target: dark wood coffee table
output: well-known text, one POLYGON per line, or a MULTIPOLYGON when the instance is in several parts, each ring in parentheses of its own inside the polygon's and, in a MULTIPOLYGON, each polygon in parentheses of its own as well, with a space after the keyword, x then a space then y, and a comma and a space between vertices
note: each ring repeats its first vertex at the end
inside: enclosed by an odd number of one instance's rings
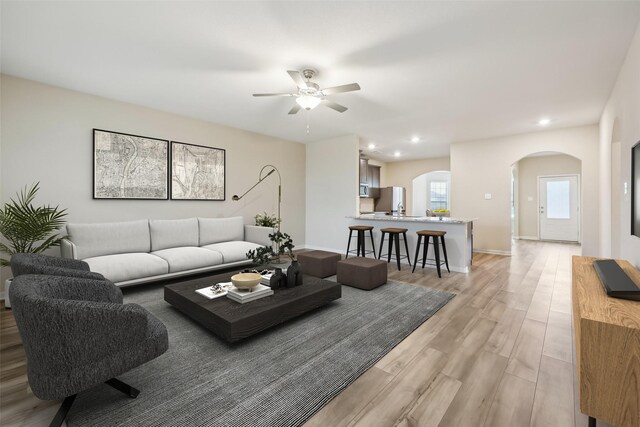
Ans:
POLYGON ((275 290, 273 295, 243 304, 231 300, 225 296, 210 300, 196 293, 195 290, 221 282, 229 282, 231 276, 238 272, 233 272, 189 280, 164 286, 164 299, 186 315, 225 340, 231 342, 240 340, 317 308, 341 297, 341 284, 305 275, 302 286, 275 290))

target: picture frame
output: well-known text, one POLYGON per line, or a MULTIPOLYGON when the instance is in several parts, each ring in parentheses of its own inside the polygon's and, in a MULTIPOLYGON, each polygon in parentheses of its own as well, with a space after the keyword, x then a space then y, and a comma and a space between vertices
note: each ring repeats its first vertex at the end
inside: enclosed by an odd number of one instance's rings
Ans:
POLYGON ((93 199, 148 200, 167 200, 169 196, 169 141, 161 139, 99 129, 93 129, 93 199))
POLYGON ((226 163, 226 149, 190 144, 171 140, 171 200, 193 200, 224 201, 226 197, 226 179, 225 175, 226 163))

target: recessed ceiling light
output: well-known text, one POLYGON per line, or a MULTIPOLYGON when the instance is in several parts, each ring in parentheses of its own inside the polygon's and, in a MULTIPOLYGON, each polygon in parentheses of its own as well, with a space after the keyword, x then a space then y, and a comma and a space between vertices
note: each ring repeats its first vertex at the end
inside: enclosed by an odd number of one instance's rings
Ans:
POLYGON ((411 142, 414 143, 416 143, 420 141, 420 138, 417 136, 415 136, 411 138, 411 142))
POLYGON ((541 126, 546 126, 550 124, 551 120, 548 118, 543 118, 539 120, 538 123, 541 126))
POLYGON ((375 144, 371 143, 368 145, 369 150, 370 149, 374 149, 375 148, 375 144))
POLYGON ((398 151, 396 151, 394 154, 395 157, 398 157, 402 154, 398 151))

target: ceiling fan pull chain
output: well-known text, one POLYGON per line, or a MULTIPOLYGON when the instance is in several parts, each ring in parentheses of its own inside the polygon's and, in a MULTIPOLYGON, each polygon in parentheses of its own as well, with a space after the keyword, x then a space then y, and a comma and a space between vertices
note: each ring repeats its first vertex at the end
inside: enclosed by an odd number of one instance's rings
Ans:
POLYGON ((309 110, 306 110, 307 125, 306 130, 306 134, 309 135, 310 133, 309 116, 309 110))

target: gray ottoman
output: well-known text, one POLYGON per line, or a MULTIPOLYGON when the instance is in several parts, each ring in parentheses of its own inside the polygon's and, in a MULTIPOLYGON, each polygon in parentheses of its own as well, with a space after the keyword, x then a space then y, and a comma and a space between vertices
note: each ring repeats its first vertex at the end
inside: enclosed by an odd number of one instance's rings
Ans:
POLYGON ((342 258, 340 254, 329 252, 316 250, 314 251, 304 252, 297 255, 297 260, 301 267, 303 273, 309 275, 320 278, 324 278, 335 275, 337 270, 337 263, 342 258))
POLYGON ((366 290, 370 290, 387 283, 387 262, 385 261, 363 257, 352 257, 338 262, 337 267, 337 281, 342 284, 366 290))

